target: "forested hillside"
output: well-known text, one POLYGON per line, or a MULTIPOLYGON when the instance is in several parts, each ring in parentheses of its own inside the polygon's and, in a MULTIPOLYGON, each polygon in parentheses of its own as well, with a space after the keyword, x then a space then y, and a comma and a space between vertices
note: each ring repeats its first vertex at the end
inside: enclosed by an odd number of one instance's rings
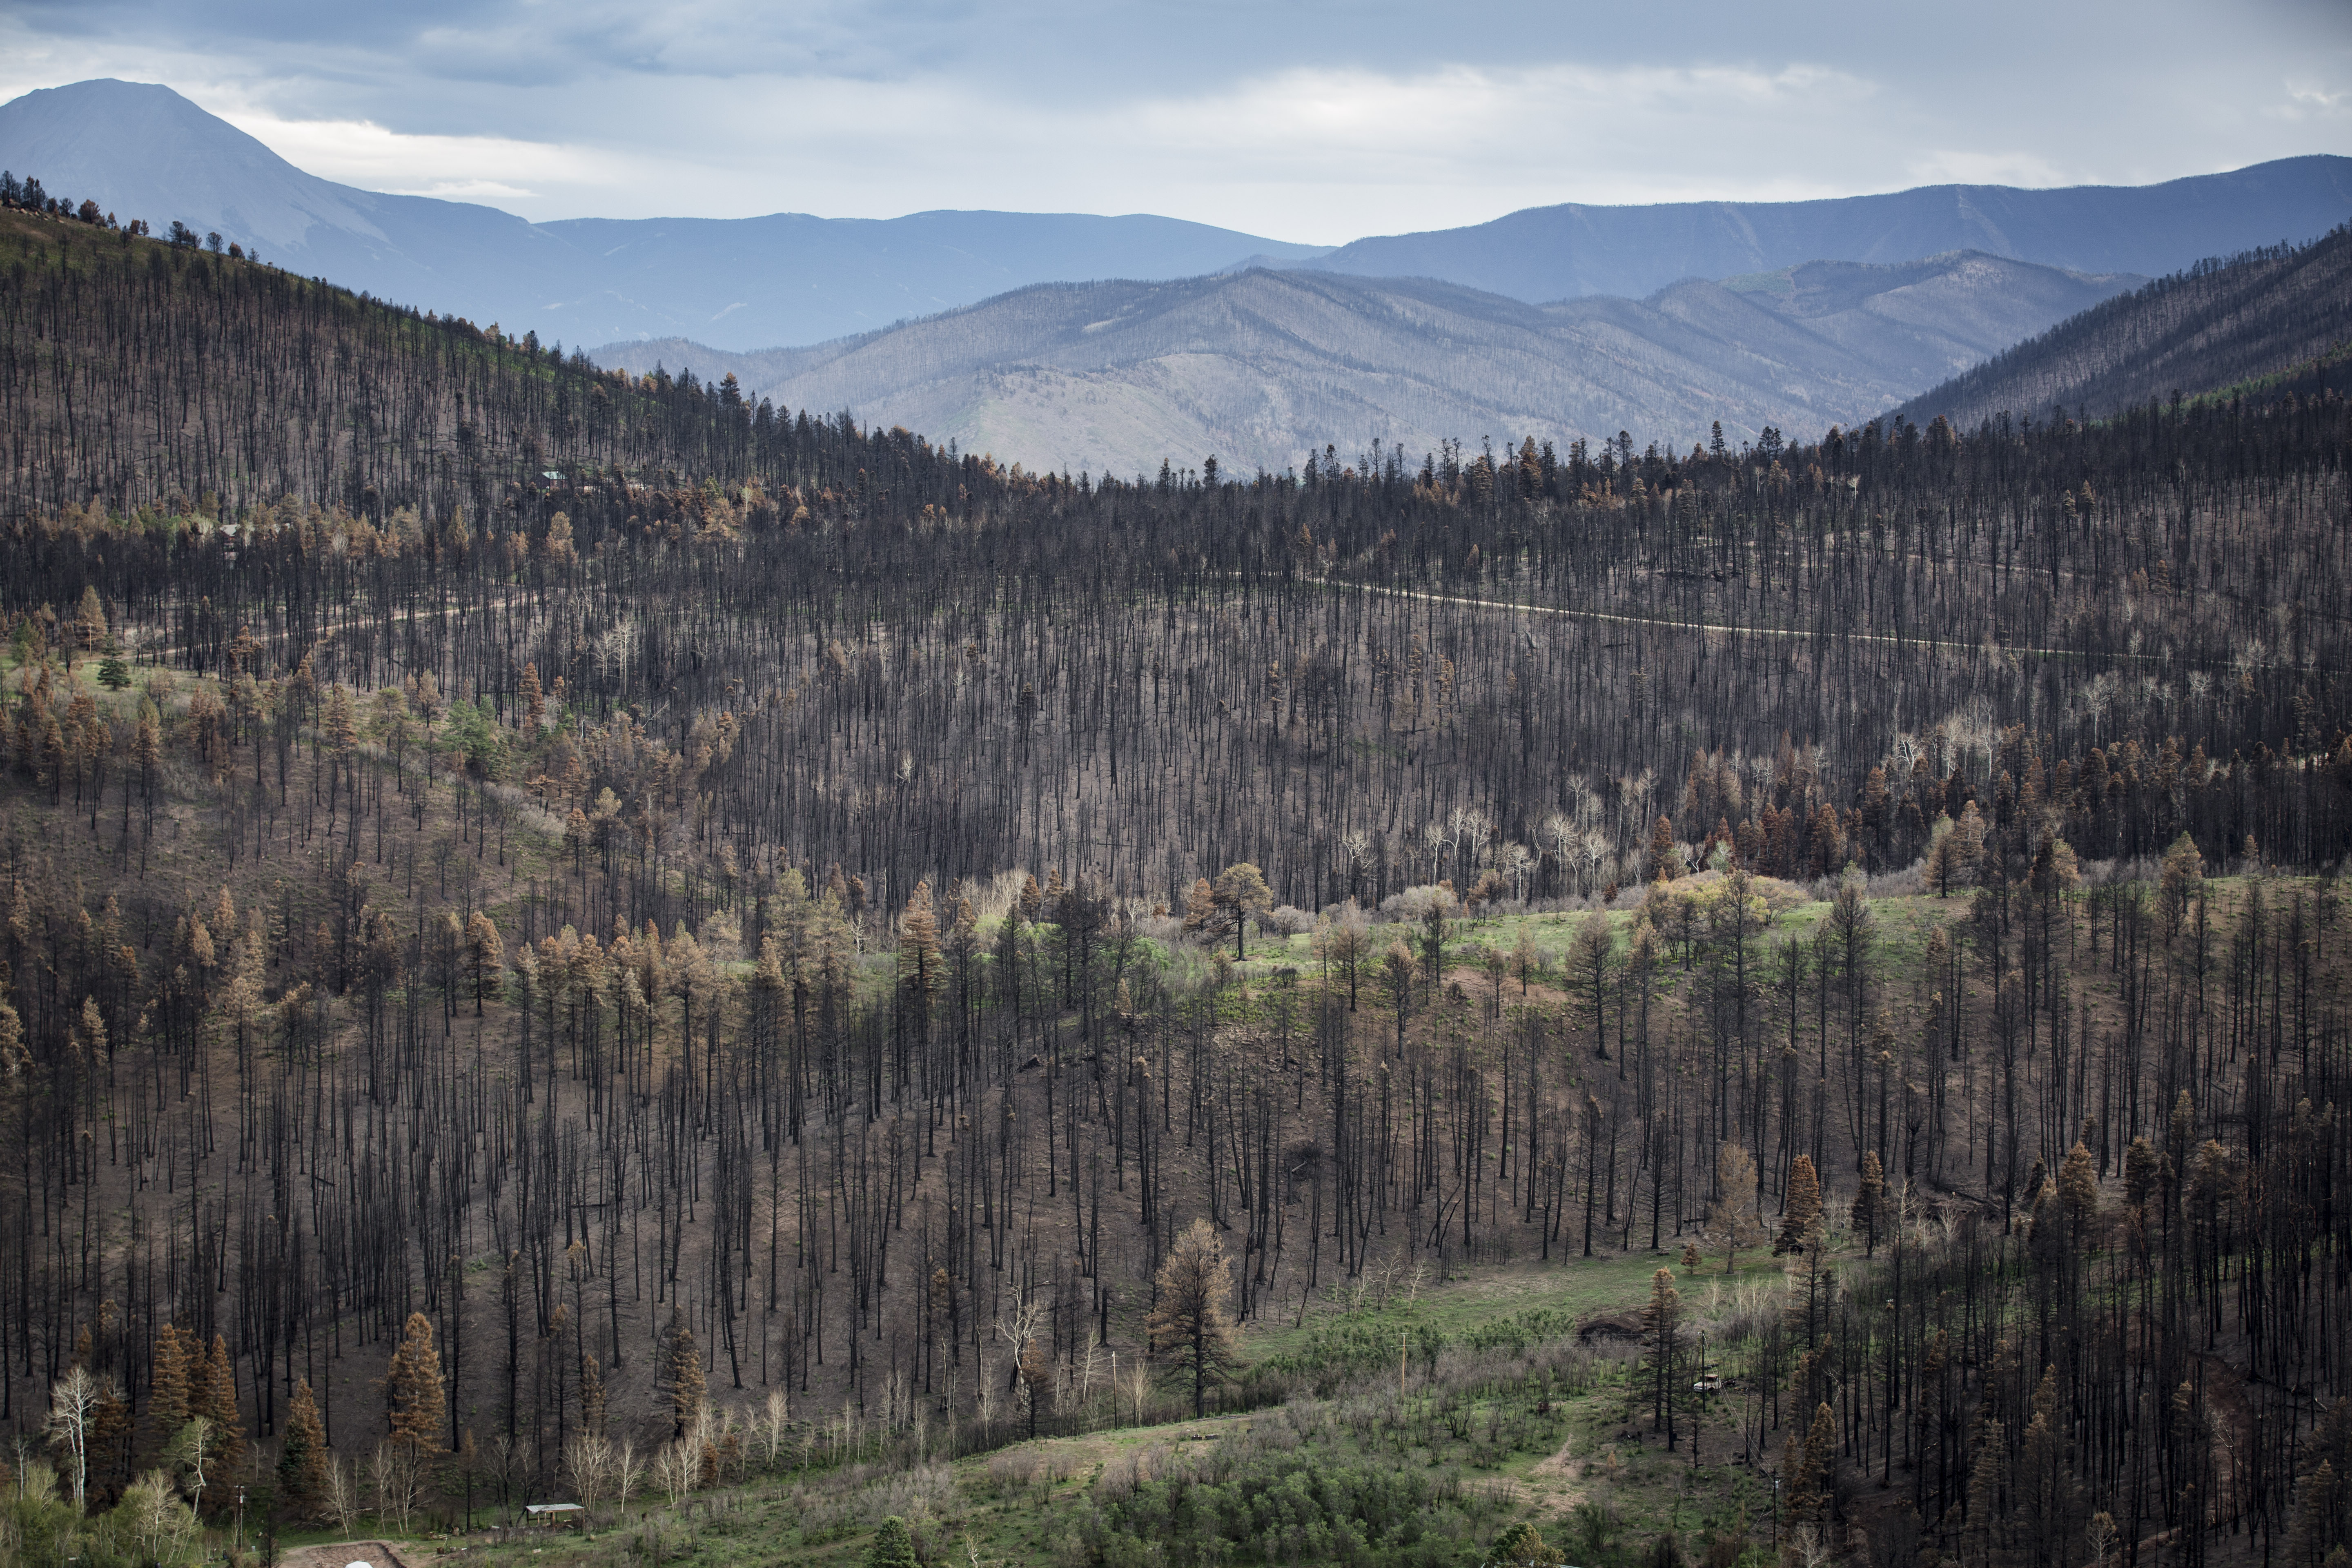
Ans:
POLYGON ((1873 423, 1813 442, 1339 452, 1239 484, 1208 460, 1129 485, 1026 474, 922 438, 682 381, 612 374, 191 247, 23 217, 0 279, 6 440, 0 1015, 0 1423, 51 1443, 14 1463, 8 1543, 29 1559, 154 1560, 196 1428, 200 1509, 226 1522, 231 1476, 258 1521, 460 1521, 484 1500, 605 1502, 648 1454, 672 1506, 751 1470, 794 1474, 762 1561, 862 1532, 941 1460, 1021 1437, 1286 1401, 1294 1440, 1087 1480, 1022 1552, 1057 1561, 1479 1563, 1536 1495, 1464 1481, 1556 1443, 1596 1521, 1587 1562, 1797 1560, 2323 1563, 2346 1532, 2352 1217, 2340 863, 2352 840, 2343 398, 2146 405, 2106 422, 1873 423), (1622 1352, 1567 1358, 1580 1320, 1402 1325, 1381 1300, 1507 1262, 1537 1279, 1778 1258, 1727 1306, 1658 1278, 1622 1352), (1651 1444, 1757 1500, 1694 1524, 1637 1459, 1651 1444))
POLYGON ((2344 226, 2306 246, 2274 247, 2204 264, 2108 300, 1912 400, 1900 411, 1914 421, 1943 416, 1966 428, 2006 412, 2019 416, 2085 411, 2098 418, 2180 395, 2203 395, 2339 358, 2352 340, 2352 226, 2344 226))
POLYGON ((756 431, 715 426, 698 407, 681 423, 662 398, 525 337, 508 341, 471 323, 386 306, 233 254, 142 238, 98 222, 30 215, 0 211, 0 260, 10 271, 0 390, 8 409, 0 510, 17 518, 95 500, 121 511, 201 501, 228 521, 257 504, 289 496, 346 508, 395 529, 394 510, 486 513, 499 502, 498 488, 561 461, 740 470, 744 456, 705 449, 715 437, 743 449, 756 431))

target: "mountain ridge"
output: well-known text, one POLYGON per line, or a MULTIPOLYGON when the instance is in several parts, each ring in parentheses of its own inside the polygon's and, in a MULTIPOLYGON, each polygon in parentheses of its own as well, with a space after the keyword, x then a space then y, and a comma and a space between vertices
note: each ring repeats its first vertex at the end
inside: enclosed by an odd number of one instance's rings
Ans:
POLYGON ((2140 279, 2073 274, 1966 252, 1900 268, 1825 262, 1790 270, 1785 295, 1699 279, 1678 283, 1641 300, 1601 297, 1538 306, 1433 279, 1362 279, 1304 269, 1265 269, 1172 281, 1039 285, 890 330, 808 348, 729 354, 686 340, 608 344, 591 354, 607 367, 736 378, 746 395, 916 428, 1031 468, 1133 473, 1215 452, 1229 468, 1282 470, 1331 441, 1401 443, 1412 452, 1481 434, 1567 444, 1630 429, 1680 447, 1708 437, 1717 418, 1731 439, 1755 438, 1766 426, 1811 430, 1870 417, 1938 378, 2140 279))
POLYGON ((568 219, 541 224, 474 204, 367 192, 312 176, 166 87, 107 79, 37 90, 0 105, 0 163, 161 229, 174 217, 261 247, 273 262, 396 301, 578 343, 714 327, 738 345, 822 341, 966 303, 1060 275, 1070 260, 1111 273, 1169 277, 1212 272, 1247 254, 1305 258, 1325 249, 1149 214, 1116 216, 933 211, 888 219, 844 219, 782 213, 750 218, 568 219))
POLYGON ((1360 276, 1436 276, 1517 299, 1549 300, 1598 294, 1640 296, 1681 276, 1727 277, 1825 258, 1888 264, 1964 248, 2075 270, 2161 273, 2254 245, 2308 240, 2352 215, 2352 158, 2317 153, 2142 186, 2021 187, 1946 184, 1881 194, 1789 203, 1715 202, 1606 206, 1575 203, 1522 209, 1479 225, 1412 234, 1366 237, 1298 266, 1360 276))
POLYGON ((1917 424, 1940 416, 1966 430, 2000 415, 2038 416, 2059 410, 2106 416, 2136 404, 2210 394, 2326 359, 2352 342, 2352 224, 2304 246, 2263 250, 2159 279, 2070 318, 1906 402, 1897 413, 1917 424))
POLYGON ((832 219, 786 213, 751 218, 567 219, 536 225, 487 205, 362 191, 310 175, 166 87, 104 79, 36 90, 0 106, 0 163, 160 227, 175 217, 261 247, 275 262, 404 303, 577 343, 688 336, 739 352, 780 343, 813 344, 982 301, 1031 283, 1123 278, 1160 280, 1265 266, 1356 276, 1424 276, 1533 303, 1598 295, 1641 298, 1688 277, 1726 278, 1822 259, 1882 264, 1969 248, 2077 271, 2163 273, 2200 258, 2320 233, 2352 213, 2352 158, 2314 155, 2142 187, 1938 186, 1816 202, 1532 207, 1465 228, 1361 237, 1335 250, 1155 216, 932 211, 887 219, 832 219))

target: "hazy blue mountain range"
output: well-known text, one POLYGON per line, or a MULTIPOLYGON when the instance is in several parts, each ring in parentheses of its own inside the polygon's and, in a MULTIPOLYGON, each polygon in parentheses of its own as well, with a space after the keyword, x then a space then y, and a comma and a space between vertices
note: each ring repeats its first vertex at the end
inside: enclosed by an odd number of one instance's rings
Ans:
POLYGON ((1723 278, 1823 259, 1895 263, 1965 248, 2084 271, 2167 272, 2202 257, 2320 234, 2352 213, 2352 158, 2310 156, 2147 187, 2037 191, 1954 185, 1822 202, 1538 207, 1464 229, 1360 239, 1335 251, 1162 217, 939 211, 887 220, 825 219, 793 214, 742 219, 572 220, 536 225, 479 205, 365 192, 311 176, 166 88, 99 79, 26 94, 0 107, 0 164, 162 230, 173 217, 258 247, 269 260, 390 299, 573 343, 677 335, 732 349, 820 342, 969 304, 1030 283, 1108 278, 1168 279, 1255 266, 1310 267, 1350 276, 1427 276, 1532 303, 1595 294, 1642 297, 1686 277, 1723 278))
POLYGON ((1720 418, 1730 439, 1752 438, 1766 424, 1809 434, 1884 412, 1914 391, 2141 280, 2137 276, 2070 273, 1973 252, 1895 266, 1823 262, 1720 282, 1684 281, 1643 300, 1593 298, 1538 306, 1432 279, 1362 279, 1307 270, 1255 270, 1176 281, 1037 286, 903 327, 814 348, 732 354, 683 341, 612 344, 594 353, 603 363, 737 380, 789 408, 842 408, 1034 467, 1130 474, 1215 454, 1231 469, 1285 468, 1333 440, 1351 458, 1378 437, 1418 457, 1445 437, 1567 441, 1630 432, 1687 447, 1720 418))
POLYGON ((1702 203, 1630 206, 1556 205, 1521 210, 1480 226, 1361 239, 1299 265, 1355 276, 1433 276, 1517 299, 1543 301, 1594 294, 1643 295, 1681 277, 1726 277, 1821 258, 1893 263, 1966 248, 2077 270, 2163 273, 2255 246, 2309 241, 2352 216, 2352 158, 2315 154, 2147 186, 2041 189, 1949 184, 1855 197, 1790 203, 1702 203))
MULTIPOLYGON (((1107 277, 1173 278, 1216 271, 1251 247, 1307 258, 1320 247, 1289 247, 1220 228, 1145 215, 1102 216, 937 210, 888 220, 828 219, 789 213, 745 219, 562 220, 537 226, 600 262, 595 290, 568 309, 575 319, 620 318, 630 310, 661 309, 675 324, 663 329, 742 343, 812 342, 932 313, 1033 282, 1107 277)), ((566 341, 599 341, 584 327, 566 341)))
POLYGON ((2058 409, 2103 416, 2132 405, 2213 392, 2343 354, 2352 344, 2352 226, 2306 246, 2265 251, 2157 280, 2075 316, 1909 401, 1903 412, 1919 424, 1941 414, 1967 429, 2001 413, 2046 420, 2058 409))
POLYGON ((41 178, 49 194, 92 198, 121 218, 145 217, 159 234, 175 218, 258 247, 268 261, 387 299, 572 343, 680 333, 738 346, 823 341, 965 304, 1030 282, 1104 276, 1169 278, 1212 272, 1252 255, 1302 260, 1323 249, 1160 216, 932 211, 888 220, 827 219, 790 213, 747 219, 572 220, 535 225, 485 205, 362 191, 304 174, 253 138, 165 88, 103 79, 28 93, 0 107, 0 165, 41 178))

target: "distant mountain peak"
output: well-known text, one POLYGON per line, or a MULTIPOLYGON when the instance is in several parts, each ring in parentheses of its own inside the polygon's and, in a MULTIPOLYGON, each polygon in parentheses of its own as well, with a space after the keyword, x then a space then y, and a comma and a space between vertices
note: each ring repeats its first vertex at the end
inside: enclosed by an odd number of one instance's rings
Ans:
POLYGON ((305 174, 255 138, 163 85, 102 79, 32 91, 0 107, 0 158, 20 172, 37 174, 52 191, 94 199, 124 220, 144 216, 158 232, 178 218, 274 252, 299 246, 315 225, 343 228, 381 243, 388 237, 349 189, 305 174))
POLYGON ((0 107, 0 163, 162 230, 174 218, 259 247, 270 260, 396 301, 577 342, 709 332, 740 345, 830 340, 953 309, 1019 286, 1055 279, 1187 277, 1214 272, 1244 256, 1286 265, 1329 249, 1147 214, 1108 216, 935 209, 890 219, 833 219, 787 212, 744 219, 566 220, 535 226, 490 206, 358 190, 309 174, 166 86, 94 80, 29 93, 0 107))

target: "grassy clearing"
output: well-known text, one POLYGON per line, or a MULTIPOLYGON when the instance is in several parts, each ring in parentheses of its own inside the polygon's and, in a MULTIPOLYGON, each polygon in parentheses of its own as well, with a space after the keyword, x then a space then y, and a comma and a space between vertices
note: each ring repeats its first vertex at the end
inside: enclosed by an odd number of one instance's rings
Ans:
POLYGON ((1674 1263, 1669 1256, 1641 1253, 1622 1257, 1559 1259, 1460 1270, 1452 1280, 1409 1264, 1369 1270, 1363 1279, 1324 1291, 1322 1300, 1295 1317, 1278 1314, 1250 1328, 1244 1341, 1253 1361, 1296 1352, 1321 1327, 1340 1319, 1371 1331, 1429 1327, 1455 1339, 1476 1327, 1519 1313, 1541 1310, 1577 1316, 1617 1310, 1645 1298, 1655 1268, 1674 1263))
MULTIPOLYGON (((1729 1410, 1711 1420, 1694 1468, 1687 1432, 1671 1453, 1650 1426, 1631 1350, 1580 1345, 1571 1326, 1595 1312, 1630 1310, 1647 1299, 1661 1257, 1646 1255, 1469 1269, 1444 1280, 1397 1268, 1326 1293, 1289 1321, 1253 1324, 1244 1341, 1251 1363, 1311 1354, 1318 1335, 1409 1341, 1402 1389, 1391 1368, 1305 1380, 1283 1405, 1151 1426, 1117 1426, 1026 1442, 949 1463, 862 1465, 751 1482, 693 1498, 677 1510, 642 1498, 592 1537, 541 1532, 447 1544, 470 1562, 517 1568, 636 1563, 732 1568, 768 1563, 860 1564, 882 1517, 908 1518, 928 1561, 969 1564, 1328 1561, 1343 1553, 1322 1525, 1297 1520, 1299 1488, 1278 1478, 1311 1474, 1317 1496, 1373 1482, 1426 1500, 1380 1542, 1358 1542, 1354 1556, 1373 1563, 1469 1563, 1512 1521, 1529 1519, 1587 1568, 1636 1561, 1669 1529, 1693 1554, 1717 1540, 1753 1559, 1761 1552, 1769 1497, 1739 1463, 1729 1410), (1534 1321, 1546 1331, 1521 1340, 1497 1329, 1534 1321)), ((1717 1257, 1696 1277, 1674 1270, 1696 1329, 1778 1276, 1759 1253, 1727 1280, 1717 1257)))

